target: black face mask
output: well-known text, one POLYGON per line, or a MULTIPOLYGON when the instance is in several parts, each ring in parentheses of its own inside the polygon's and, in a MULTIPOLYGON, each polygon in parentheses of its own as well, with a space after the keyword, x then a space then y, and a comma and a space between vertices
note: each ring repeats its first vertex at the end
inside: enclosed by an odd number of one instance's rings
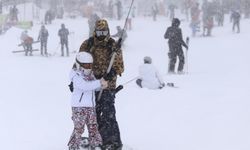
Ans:
POLYGON ((103 35, 101 36, 97 36, 97 38, 100 42, 101 41, 105 39, 107 37, 103 35))

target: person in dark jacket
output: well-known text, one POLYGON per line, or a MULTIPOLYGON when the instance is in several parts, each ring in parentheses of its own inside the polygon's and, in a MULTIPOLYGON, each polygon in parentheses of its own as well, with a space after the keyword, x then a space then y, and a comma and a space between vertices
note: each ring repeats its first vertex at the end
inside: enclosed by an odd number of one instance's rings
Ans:
POLYGON ((45 21, 44 19, 45 23, 46 24, 51 24, 52 22, 53 16, 52 15, 52 11, 51 10, 47 10, 45 14, 45 19, 44 17, 45 21))
POLYGON ((61 56, 64 56, 64 46, 65 44, 67 56, 69 56, 68 40, 69 31, 66 27, 65 29, 65 25, 63 24, 61 24, 61 28, 58 32, 58 36, 60 37, 61 51, 61 56))
POLYGON ((175 73, 175 64, 178 56, 179 62, 178 69, 178 73, 181 74, 183 73, 183 69, 185 61, 184 56, 183 49, 182 51, 182 46, 184 46, 187 50, 188 48, 187 44, 183 41, 182 32, 183 31, 179 28, 180 24, 180 20, 176 18, 173 18, 172 22, 172 26, 168 27, 166 33, 165 31, 164 38, 167 39, 168 39, 169 51, 168 55, 169 57, 169 64, 168 73, 175 73))
POLYGON ((233 28, 232 26, 233 33, 235 31, 235 27, 237 27, 237 33, 241 32, 240 31, 240 21, 241 15, 239 11, 232 11, 231 18, 232 23, 233 21, 233 28))
POLYGON ((48 30, 44 27, 46 26, 42 25, 39 33, 38 40, 38 42, 39 40, 41 45, 40 48, 42 57, 45 53, 45 57, 46 56, 48 55, 47 50, 47 40, 49 35, 48 30))

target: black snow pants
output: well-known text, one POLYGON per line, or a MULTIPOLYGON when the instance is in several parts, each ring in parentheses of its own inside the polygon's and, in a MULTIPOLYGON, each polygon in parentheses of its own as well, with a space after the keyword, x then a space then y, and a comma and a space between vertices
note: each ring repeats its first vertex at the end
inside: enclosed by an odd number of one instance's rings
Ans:
POLYGON ((98 127, 100 133, 103 141, 103 147, 113 147, 110 149, 115 150, 121 149, 122 145, 119 128, 118 124, 116 120, 116 112, 114 102, 115 104, 115 97, 114 90, 103 90, 102 96, 101 97, 99 101, 97 100, 99 92, 96 92, 96 111, 98 127))
POLYGON ((184 67, 185 60, 183 51, 181 45, 175 45, 169 44, 169 54, 168 52, 169 60, 169 65, 168 72, 170 73, 174 73, 175 71, 175 64, 178 56, 179 61, 178 70, 178 72, 182 72, 184 67))

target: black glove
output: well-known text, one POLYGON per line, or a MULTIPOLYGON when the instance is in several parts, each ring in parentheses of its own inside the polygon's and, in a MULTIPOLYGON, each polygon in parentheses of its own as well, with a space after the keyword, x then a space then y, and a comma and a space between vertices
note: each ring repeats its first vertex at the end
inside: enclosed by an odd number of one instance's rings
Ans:
POLYGON ((117 49, 121 49, 122 43, 122 38, 119 38, 119 39, 117 43, 117 49))
POLYGON ((160 89, 161 89, 165 87, 165 83, 162 83, 159 88, 160 89))
POLYGON ((115 69, 113 68, 111 68, 110 72, 104 75, 103 78, 107 81, 111 81, 117 74, 115 69))
POLYGON ((186 45, 187 44, 183 45, 186 49, 187 50, 188 50, 188 46, 186 45))
POLYGON ((73 82, 71 81, 69 85, 68 85, 71 92, 73 92, 74 88, 73 87, 73 82))

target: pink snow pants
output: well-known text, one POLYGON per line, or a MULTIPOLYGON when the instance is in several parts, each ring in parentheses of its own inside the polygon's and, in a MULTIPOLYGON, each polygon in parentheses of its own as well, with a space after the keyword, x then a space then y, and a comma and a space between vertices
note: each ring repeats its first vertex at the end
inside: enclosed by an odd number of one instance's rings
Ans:
POLYGON ((79 148, 81 141, 81 135, 83 135, 85 123, 86 125, 88 130, 89 140, 89 145, 94 147, 102 144, 102 139, 98 130, 98 127, 96 117, 95 108, 93 107, 72 107, 72 118, 74 125, 74 129, 69 141, 68 146, 71 148, 79 148))

